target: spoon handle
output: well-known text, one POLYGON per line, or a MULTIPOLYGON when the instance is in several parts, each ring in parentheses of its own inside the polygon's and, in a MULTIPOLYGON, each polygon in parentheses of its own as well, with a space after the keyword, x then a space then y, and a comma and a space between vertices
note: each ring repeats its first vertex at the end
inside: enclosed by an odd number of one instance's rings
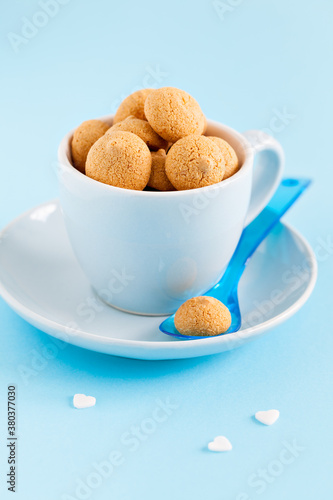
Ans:
POLYGON ((209 293, 211 296, 213 290, 218 290, 222 286, 227 286, 231 289, 237 286, 248 260, 275 225, 290 207, 311 183, 311 179, 293 179, 289 178, 281 181, 280 185, 269 203, 266 207, 257 217, 257 218, 244 229, 237 247, 222 278, 209 293))

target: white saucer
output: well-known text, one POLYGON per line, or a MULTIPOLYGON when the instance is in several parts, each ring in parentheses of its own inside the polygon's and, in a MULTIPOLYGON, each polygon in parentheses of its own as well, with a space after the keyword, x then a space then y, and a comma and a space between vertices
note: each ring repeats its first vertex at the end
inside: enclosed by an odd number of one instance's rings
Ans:
POLYGON ((75 259, 68 240, 58 201, 52 201, 33 209, 12 222, 0 235, 0 293, 6 302, 24 319, 44 332, 78 346, 108 354, 133 358, 155 360, 185 358, 213 354, 234 348, 254 338, 289 318, 303 305, 312 292, 317 277, 317 266, 314 253, 302 236, 285 224, 280 223, 259 248, 251 260, 240 283, 239 298, 243 321, 242 329, 237 333, 205 339, 179 340, 165 335, 159 331, 159 325, 164 318, 139 316, 125 313, 107 306, 96 297, 75 259))

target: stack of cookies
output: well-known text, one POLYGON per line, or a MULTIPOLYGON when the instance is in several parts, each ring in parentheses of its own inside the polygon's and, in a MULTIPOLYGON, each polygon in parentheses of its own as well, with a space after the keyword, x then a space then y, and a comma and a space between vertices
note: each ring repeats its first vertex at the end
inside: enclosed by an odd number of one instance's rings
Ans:
POLYGON ((72 158, 74 166, 89 177, 106 184, 127 189, 142 190, 148 187, 160 191, 166 191, 194 189, 218 183, 236 173, 239 167, 237 155, 231 146, 223 139, 204 135, 206 128, 206 119, 197 101, 185 91, 171 87, 165 87, 158 89, 144 89, 133 93, 121 103, 116 113, 111 127, 101 120, 90 120, 82 123, 75 131, 72 140, 72 158))

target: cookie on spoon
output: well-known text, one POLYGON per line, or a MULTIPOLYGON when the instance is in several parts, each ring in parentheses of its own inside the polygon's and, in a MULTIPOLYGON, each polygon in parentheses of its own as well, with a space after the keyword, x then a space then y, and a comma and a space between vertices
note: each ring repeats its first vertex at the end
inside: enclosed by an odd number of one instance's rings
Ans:
POLYGON ((180 334, 187 336, 215 336, 226 332, 229 328, 231 324, 231 314, 227 307, 217 299, 209 296, 199 296, 188 300, 180 306, 175 315, 174 320, 175 327, 180 334))

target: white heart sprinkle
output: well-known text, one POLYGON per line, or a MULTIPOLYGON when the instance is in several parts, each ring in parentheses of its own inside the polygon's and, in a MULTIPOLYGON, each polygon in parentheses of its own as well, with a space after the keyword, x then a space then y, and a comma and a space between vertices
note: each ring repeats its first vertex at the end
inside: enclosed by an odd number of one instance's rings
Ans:
POLYGON ((95 405, 96 403, 96 398, 92 396, 87 396, 83 394, 75 394, 73 398, 73 404, 75 408, 80 409, 91 407, 95 405))
POLYGON ((224 436, 216 436, 213 441, 208 444, 208 448, 210 451, 219 452, 229 451, 232 450, 232 446, 229 440, 224 436))
POLYGON ((280 413, 279 411, 275 409, 270 409, 272 410, 264 411, 259 411, 255 413, 255 418, 262 423, 266 425, 271 425, 275 423, 278 420, 280 413))

